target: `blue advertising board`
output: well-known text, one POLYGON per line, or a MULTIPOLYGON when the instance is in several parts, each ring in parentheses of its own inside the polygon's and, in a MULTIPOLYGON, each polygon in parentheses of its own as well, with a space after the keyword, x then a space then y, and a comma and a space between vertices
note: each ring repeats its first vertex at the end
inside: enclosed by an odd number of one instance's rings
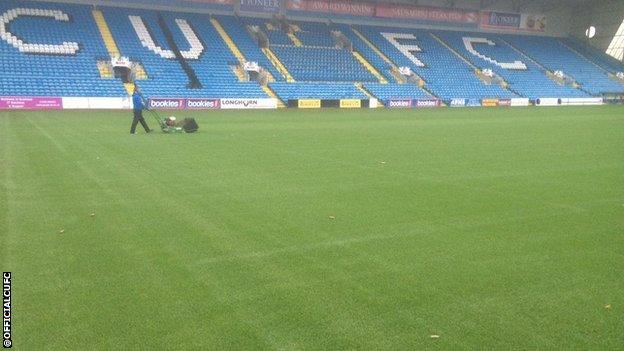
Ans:
POLYGON ((474 107, 481 106, 481 101, 478 99, 468 99, 466 102, 466 106, 470 107, 474 107))
POLYGON ((521 20, 521 14, 515 14, 496 12, 490 12, 488 17, 488 21, 487 25, 497 27, 504 27, 519 28, 521 20))

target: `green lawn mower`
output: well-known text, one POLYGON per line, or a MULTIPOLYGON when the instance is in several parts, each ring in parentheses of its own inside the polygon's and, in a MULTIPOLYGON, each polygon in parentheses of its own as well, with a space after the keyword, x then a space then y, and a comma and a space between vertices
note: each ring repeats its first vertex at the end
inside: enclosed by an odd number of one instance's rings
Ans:
POLYGON ((177 120, 176 116, 171 116, 164 119, 155 111, 151 110, 147 110, 154 118, 158 123, 164 133, 193 133, 197 131, 199 127, 194 118, 185 118, 182 120, 177 120))

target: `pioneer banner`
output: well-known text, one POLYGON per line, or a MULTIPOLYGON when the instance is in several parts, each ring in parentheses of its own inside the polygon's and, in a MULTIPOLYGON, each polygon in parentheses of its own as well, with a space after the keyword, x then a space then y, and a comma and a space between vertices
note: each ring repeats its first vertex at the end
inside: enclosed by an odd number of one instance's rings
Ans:
POLYGON ((53 110, 62 109, 62 98, 58 97, 0 97, 0 109, 12 109, 35 110, 53 110))
POLYGON ((517 30, 520 28, 521 14, 515 14, 505 13, 499 12, 490 11, 488 12, 481 12, 481 28, 504 29, 512 29, 517 30))
POLYGON ((490 11, 486 11, 481 13, 480 27, 484 29, 492 29, 519 32, 544 32, 546 28, 546 18, 544 15, 536 14, 515 14, 490 11))
POLYGON ((240 5, 239 9, 244 12, 265 13, 278 13, 280 12, 282 0, 240 0, 240 5))
POLYGON ((409 5, 383 4, 378 4, 376 8, 375 16, 384 18, 403 19, 410 19, 426 21, 443 22, 450 22, 470 24, 479 24, 479 12, 468 10, 439 8, 409 5))

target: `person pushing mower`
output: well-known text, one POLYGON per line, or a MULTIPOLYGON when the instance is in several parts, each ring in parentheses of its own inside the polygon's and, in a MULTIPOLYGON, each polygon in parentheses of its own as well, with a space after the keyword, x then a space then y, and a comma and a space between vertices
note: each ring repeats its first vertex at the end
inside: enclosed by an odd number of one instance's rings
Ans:
POLYGON ((194 118, 185 118, 181 121, 176 120, 176 117, 172 116, 164 119, 155 111, 148 108, 145 98, 143 97, 138 88, 135 86, 132 96, 133 103, 134 117, 131 128, 131 135, 135 134, 136 127, 139 121, 147 133, 151 133, 152 131, 148 126, 143 117, 142 112, 143 109, 147 110, 154 118, 164 133, 193 133, 197 131, 199 127, 194 118))
POLYGON ((131 135, 136 134, 136 127, 139 121, 147 133, 151 133, 152 131, 148 126, 142 114, 142 110, 147 108, 144 103, 143 98, 140 93, 137 87, 135 85, 134 91, 132 96, 133 106, 133 110, 134 116, 130 131, 131 135))

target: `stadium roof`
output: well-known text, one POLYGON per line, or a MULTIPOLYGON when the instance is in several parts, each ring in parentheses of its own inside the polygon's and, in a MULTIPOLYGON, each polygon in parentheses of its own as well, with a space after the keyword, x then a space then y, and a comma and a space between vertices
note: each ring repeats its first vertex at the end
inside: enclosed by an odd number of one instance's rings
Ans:
MULTIPOLYGON (((466 8, 466 7, 482 9, 495 9, 502 4, 507 4, 511 3, 514 11, 519 12, 524 8, 530 7, 533 8, 539 8, 543 11, 548 11, 563 7, 575 7, 587 5, 596 5, 610 2, 610 0, 601 1, 591 0, 462 0, 428 0, 379 0, 373 2, 404 3, 414 4, 428 6, 455 7, 460 8, 466 8)), ((356 0, 354 1, 369 2, 372 0, 356 0)))
MULTIPOLYGON (((592 0, 512 0, 512 2, 517 11, 530 5, 535 6, 541 6, 544 11, 548 11, 554 9, 562 7, 575 7, 584 5, 589 4, 594 4, 598 1, 592 0)), ((481 4, 488 3, 498 3, 500 0, 480 0, 481 4)))

